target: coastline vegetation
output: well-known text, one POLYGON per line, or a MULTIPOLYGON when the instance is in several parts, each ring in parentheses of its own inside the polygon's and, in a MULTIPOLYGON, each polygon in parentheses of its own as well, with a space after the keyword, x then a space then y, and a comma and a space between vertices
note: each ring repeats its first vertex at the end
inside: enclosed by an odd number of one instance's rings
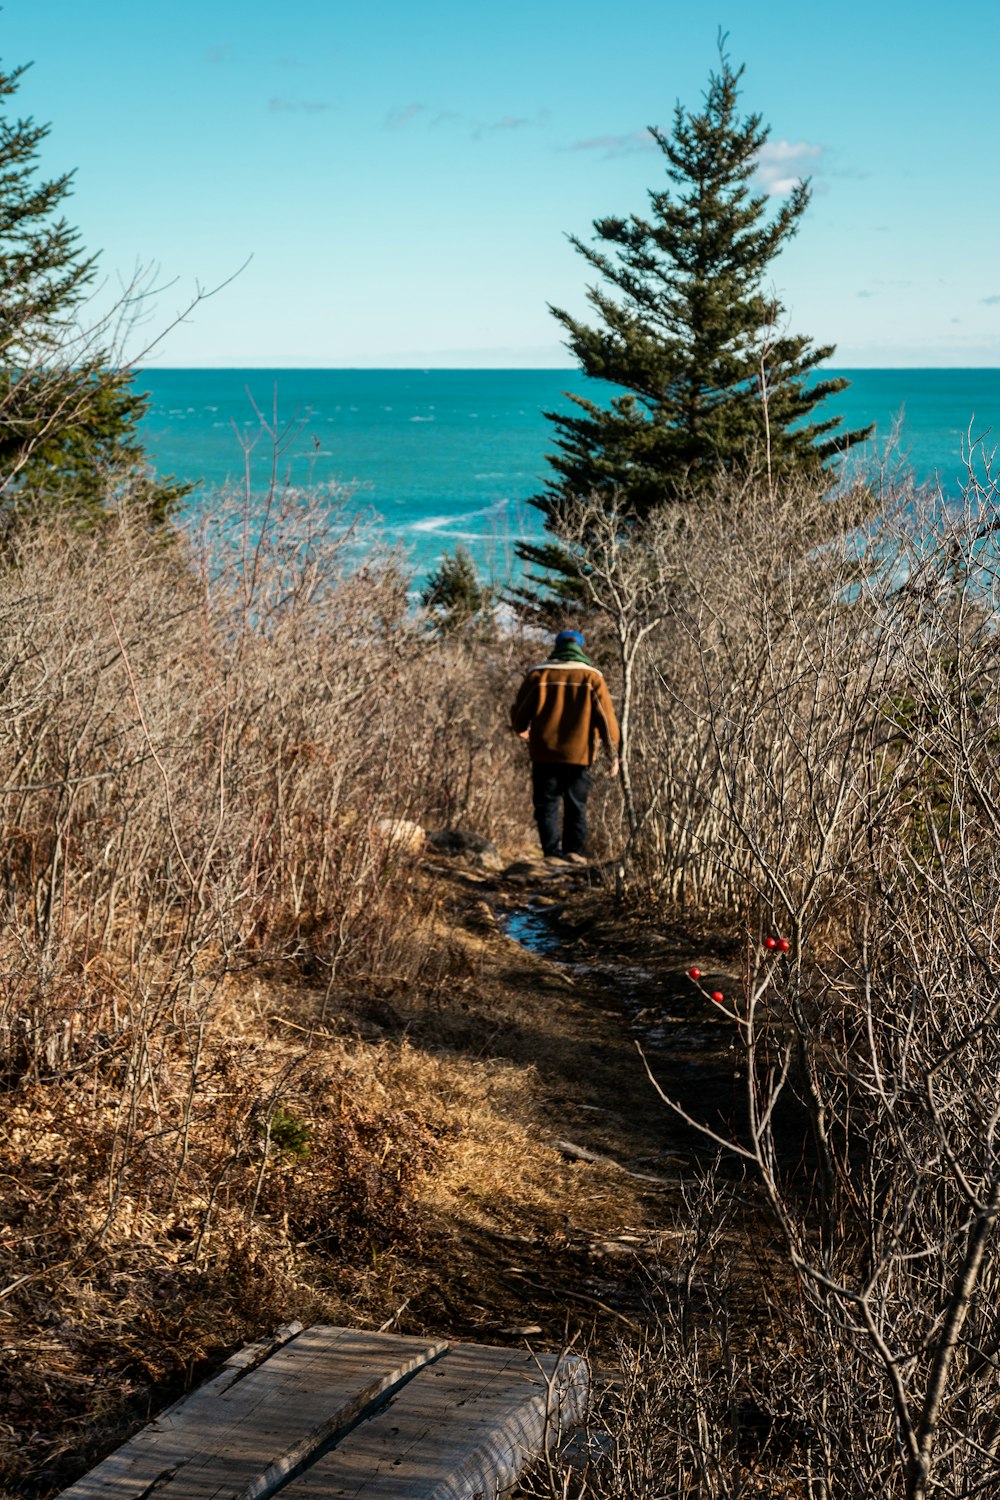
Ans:
POLYGON ((739 968, 717 989, 693 966, 690 981, 732 1028, 738 1105, 728 1126, 689 1113, 668 1084, 649 1078, 664 1100, 740 1178, 739 1188, 708 1171, 711 1229, 688 1269, 709 1288, 697 1314, 689 1293, 671 1306, 631 1388, 626 1426, 611 1434, 610 1467, 596 1466, 595 1493, 754 1494, 740 1412, 751 1411, 772 1433, 767 1494, 959 1496, 988 1492, 998 1477, 996 1220, 1000 1209, 997 896, 997 748, 1000 741, 998 490, 971 475, 963 506, 948 514, 938 497, 870 486, 835 501, 813 484, 728 487, 700 506, 696 533, 684 508, 662 508, 644 524, 590 503, 569 519, 562 538, 579 559, 590 602, 617 645, 625 738, 618 891, 659 911, 724 912, 742 933, 739 968), (743 1344, 751 1318, 712 1256, 747 1195, 755 1195, 789 1272, 783 1299, 759 1276, 769 1329, 743 1344), (798 1157, 787 1134, 794 1115, 804 1122, 798 1157))
MULTIPOLYGON (((289 494, 258 524, 242 501, 166 549, 122 510, 100 535, 31 527, 0 578, 5 641, 0 1039, 5 1096, 4 1310, 11 1384, 33 1358, 59 1400, 60 1442, 95 1452, 135 1406, 144 1381, 171 1389, 171 1348, 197 1363, 284 1312, 342 1306, 342 1277, 420 1247, 423 1193, 455 1154, 448 1099, 480 1074, 473 1057, 350 1039, 351 996, 376 993, 431 1010, 474 973, 408 839, 412 825, 473 828, 516 848, 526 837, 518 769, 502 716, 525 646, 510 632, 429 635, 407 607, 407 579, 394 556, 365 551, 355 522, 289 494)), ((781 1429, 764 1472, 796 1493, 837 1496, 876 1482, 898 1496, 972 1493, 995 1472, 996 1120, 997 837, 996 490, 977 486, 950 517, 905 490, 842 496, 836 528, 822 489, 727 489, 701 507, 696 549, 682 510, 621 531, 604 505, 568 518, 562 544, 586 548, 591 634, 630 722, 622 803, 606 795, 602 823, 619 902, 652 925, 708 914, 738 936, 740 963, 719 991, 688 981, 731 1025, 738 1103, 729 1122, 696 1120, 739 1170, 708 1170, 686 1277, 685 1310, 657 1293, 653 1344, 623 1347, 633 1377, 629 1407, 590 1479, 597 1493, 632 1494, 620 1469, 642 1423, 645 1479, 668 1493, 728 1496, 748 1463, 739 1411, 768 1412, 781 1429), (731 1302, 731 1236, 748 1200, 788 1271, 781 1301, 768 1270, 766 1328, 731 1302), (798 1119, 806 1155, 789 1153, 789 1119, 798 1119)), ((15 1493, 50 1494, 51 1453, 37 1474, 15 1450, 15 1493)))
POLYGON ((13 1397, 9 1493, 51 1493, 54 1450, 100 1451, 106 1405, 115 1432, 154 1387, 169 1391, 215 1349, 239 1342, 289 1308, 343 1308, 343 1286, 397 1246, 421 1242, 412 1184, 438 1161, 462 1113, 449 1120, 443 1099, 486 1090, 475 1069, 427 1059, 400 1039, 365 1047, 345 1018, 351 998, 418 991, 428 1004, 468 978, 432 888, 414 872, 411 828, 464 825, 510 837, 513 765, 504 775, 506 728, 494 709, 516 662, 516 639, 483 645, 430 640, 408 607, 408 578, 392 555, 366 549, 355 521, 300 496, 278 496, 265 516, 221 497, 199 535, 173 533, 170 547, 120 505, 98 531, 80 532, 68 517, 19 531, 0 576, 5 731, 0 749, 0 1069, 5 1099, 0 1151, 5 1182, 0 1282, 4 1379, 13 1397))
MULTIPOLYGON (((0 584, 4 734, 0 743, 0 1020, 3 1373, 9 1387, 5 1494, 43 1500, 229 1348, 283 1318, 354 1316, 395 1327, 397 1286, 419 1265, 436 1211, 455 1236, 493 1233, 488 1204, 557 1219, 535 1061, 486 1049, 531 996, 512 994, 485 1035, 484 972, 506 950, 471 874, 460 923, 452 889, 420 860, 424 829, 467 830, 519 851, 528 837, 523 776, 504 716, 531 638, 505 626, 462 555, 443 562, 415 614, 405 567, 332 502, 289 490, 216 497, 198 528, 176 529, 145 474, 98 462, 84 443, 79 493, 56 461, 53 502, 7 528, 0 584)), ((665 928, 722 933, 735 960, 712 981, 691 961, 687 991, 732 1039, 732 1105, 726 1117, 698 1115, 674 1078, 649 1070, 666 1140, 677 1121, 698 1140, 661 1261, 648 1272, 647 1326, 617 1312, 620 1372, 596 1418, 606 1429, 583 1476, 553 1458, 533 1481, 542 1494, 616 1496, 972 1497, 995 1489, 1000 1461, 998 1300, 1000 861, 997 491, 986 461, 952 512, 877 472, 840 489, 816 460, 777 462, 766 371, 749 390, 765 437, 741 464, 681 462, 655 505, 629 495, 630 455, 604 485, 573 483, 548 517, 563 576, 622 710, 622 791, 603 790, 593 895, 603 911, 639 924, 652 956, 665 928)), ((11 354, 1 413, 16 437, 28 369, 102 383, 104 364, 65 363, 39 335, 36 364, 11 354)), ((39 437, 24 437, 7 475, 14 516, 54 470, 39 437)), ((91 267, 64 236, 49 252, 69 276, 56 308, 68 312, 91 267)), ((812 356, 796 341, 781 357, 793 387, 812 356)), ((599 1210, 566 1194, 558 1212, 598 1224, 599 1210)), ((542 1249, 557 1255, 569 1233, 548 1223, 542 1249)), ((127 454, 136 407, 114 417, 127 454)), ((12 134, 29 164, 39 137, 12 134)), ((49 184, 46 213, 67 189, 49 184)))
POLYGON ((532 500, 554 540, 520 543, 517 555, 535 572, 519 593, 522 603, 537 603, 529 585, 539 584, 565 604, 580 600, 580 580, 557 538, 565 515, 586 498, 641 518, 677 502, 696 511, 702 497, 720 493, 720 480, 766 480, 768 485, 818 475, 871 435, 871 429, 844 430, 826 402, 850 383, 820 372, 835 350, 788 331, 786 310, 768 282, 776 257, 797 232, 812 196, 809 181, 798 181, 778 207, 756 188, 755 175, 770 132, 759 114, 739 115, 741 69, 733 69, 720 34, 718 70, 711 74, 699 112, 676 105, 671 133, 650 126, 649 134, 664 159, 665 184, 649 190, 646 213, 604 215, 593 223, 594 245, 571 235, 571 243, 598 279, 586 292, 597 321, 592 326, 558 308, 551 309, 583 371, 615 392, 605 404, 571 393, 572 413, 548 412, 555 439, 545 490, 532 500))

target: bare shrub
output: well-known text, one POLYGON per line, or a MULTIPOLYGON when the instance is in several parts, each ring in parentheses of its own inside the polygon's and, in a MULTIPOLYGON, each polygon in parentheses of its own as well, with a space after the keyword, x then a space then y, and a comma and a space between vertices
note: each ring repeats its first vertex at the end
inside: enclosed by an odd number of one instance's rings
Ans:
MULTIPOLYGON (((970 1496, 994 1490, 1000 1471, 996 1225, 1000 1199, 996 1138, 1000 1099, 997 821, 1000 696, 997 649, 997 497, 987 471, 957 507, 904 491, 832 502, 822 495, 743 493, 654 534, 622 525, 616 545, 595 549, 590 588, 624 642, 635 641, 654 594, 661 614, 635 654, 626 876, 652 893, 742 915, 747 935, 742 974, 723 997, 745 1081, 743 1121, 734 1137, 705 1132, 741 1160, 762 1191, 799 1297, 781 1308, 763 1283, 760 1296, 782 1328, 784 1402, 810 1431, 810 1466, 794 1480, 809 1496, 970 1496), (788 1153, 796 1118, 808 1127, 806 1154, 788 1153)), ((741 1479, 732 1465, 697 1494, 738 1494, 741 1479)))
MULTIPOLYGON (((430 643, 409 606, 408 575, 336 495, 309 496, 275 484, 259 508, 244 495, 218 496, 198 534, 154 538, 120 506, 100 536, 40 525, 21 535, 0 580, 5 736, 0 747, 0 1068, 9 1099, 43 1098, 61 1119, 68 1109, 88 1141, 87 1212, 72 1235, 39 1236, 27 1281, 109 1243, 136 1212, 193 1214, 200 1248, 219 1212, 278 1213, 309 1236, 286 1175, 273 1176, 258 1124, 294 1094, 296 1066, 268 1086, 258 1077, 226 1124, 216 1106, 237 999, 256 974, 307 984, 315 996, 312 1025, 333 1014, 342 986, 383 983, 441 982, 441 955, 429 935, 434 899, 416 883, 411 854, 379 832, 382 821, 463 822, 492 831, 517 817, 504 802, 505 766, 514 767, 495 693, 510 670, 513 648, 430 643)), ((327 1125, 312 1154, 342 1200, 338 1254, 407 1223, 406 1171, 380 1177, 371 1160, 396 1160, 356 1114, 327 1125)), ((404 1151, 409 1125, 382 1126, 404 1151)), ((15 1157, 32 1153, 30 1117, 15 1157)), ((17 1273, 4 1295, 24 1285, 17 1273)))

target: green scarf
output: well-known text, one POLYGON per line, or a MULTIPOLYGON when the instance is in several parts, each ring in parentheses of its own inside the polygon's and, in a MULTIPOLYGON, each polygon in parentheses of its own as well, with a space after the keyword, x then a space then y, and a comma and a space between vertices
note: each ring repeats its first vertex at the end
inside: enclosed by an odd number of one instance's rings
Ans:
POLYGON ((572 662, 582 664, 586 666, 594 665, 581 646, 573 642, 569 642, 553 649, 548 659, 553 662, 563 663, 572 662))

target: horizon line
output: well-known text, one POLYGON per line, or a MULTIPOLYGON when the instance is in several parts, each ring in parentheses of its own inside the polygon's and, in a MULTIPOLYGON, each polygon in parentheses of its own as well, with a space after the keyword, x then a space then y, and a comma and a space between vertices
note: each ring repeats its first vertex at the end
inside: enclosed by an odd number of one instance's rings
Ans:
MULTIPOLYGON (((327 365, 263 363, 259 364, 177 365, 155 364, 132 366, 136 372, 238 372, 286 371, 291 372, 398 373, 509 373, 574 374, 598 381, 604 378, 589 376, 577 366, 501 365, 462 365, 408 364, 404 365, 342 364, 327 365)), ((932 365, 916 364, 894 365, 867 365, 833 364, 820 367, 823 373, 855 372, 860 373, 891 372, 968 373, 977 371, 1000 372, 1000 362, 988 365, 932 365)))

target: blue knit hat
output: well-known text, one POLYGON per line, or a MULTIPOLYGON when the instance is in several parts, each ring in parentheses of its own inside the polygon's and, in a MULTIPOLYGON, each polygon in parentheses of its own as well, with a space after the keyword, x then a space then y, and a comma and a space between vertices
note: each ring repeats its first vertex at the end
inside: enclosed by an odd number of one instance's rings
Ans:
POLYGON ((577 631, 571 630, 563 630, 558 633, 555 638, 555 646, 558 647, 575 643, 581 647, 583 647, 585 643, 583 634, 577 631))

